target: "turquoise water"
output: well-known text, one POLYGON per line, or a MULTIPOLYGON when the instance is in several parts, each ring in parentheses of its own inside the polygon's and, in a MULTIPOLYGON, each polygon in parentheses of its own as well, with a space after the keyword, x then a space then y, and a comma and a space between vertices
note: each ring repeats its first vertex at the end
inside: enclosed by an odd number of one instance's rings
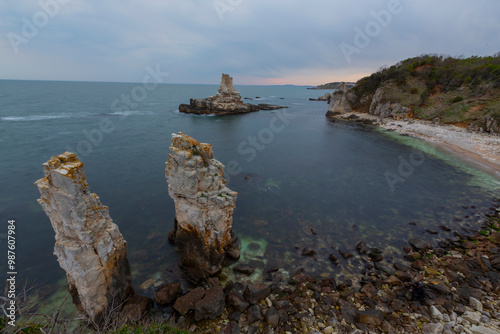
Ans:
MULTIPOLYGON (((165 240, 173 226, 174 206, 168 194, 163 165, 168 158, 171 133, 181 131, 200 141, 213 144, 215 157, 228 167, 229 188, 239 192, 234 218, 234 230, 243 240, 244 252, 241 262, 254 261, 259 267, 278 265, 285 273, 301 267, 316 275, 345 275, 362 264, 356 256, 348 262, 341 259, 339 268, 332 265, 327 256, 338 249, 352 250, 356 242, 363 239, 372 247, 381 248, 387 261, 397 258, 409 238, 416 236, 425 237, 433 242, 453 235, 440 229, 439 225, 472 228, 474 214, 488 209, 499 192, 498 180, 462 165, 445 154, 437 153, 421 142, 396 139, 369 127, 328 122, 325 117, 327 104, 307 100, 325 93, 298 87, 264 86, 236 86, 242 96, 255 99, 249 102, 287 105, 288 109, 220 117, 187 115, 177 112, 179 103, 188 103, 190 97, 206 97, 217 92, 217 85, 160 85, 140 96, 137 84, 60 82, 0 81, 0 183, 0 215, 5 234, 8 219, 17 219, 18 276, 45 283, 45 297, 55 292, 55 282, 65 279, 53 253, 54 233, 48 219, 36 201, 39 195, 33 183, 42 176, 42 162, 67 150, 77 153, 84 165, 90 187, 110 209, 111 216, 128 242, 129 258, 134 275, 133 285, 139 292, 141 284, 152 279, 156 285, 169 280, 179 260, 177 250, 165 240), (318 252, 314 258, 304 257, 300 255, 302 247, 312 247, 318 252), (131 96, 135 91, 137 99, 122 103, 122 94, 131 96), (424 234, 428 228, 438 231, 438 235, 424 234)), ((150 286, 144 293, 153 292, 150 286)), ((2 261, 0 271, 6 267, 2 261)))

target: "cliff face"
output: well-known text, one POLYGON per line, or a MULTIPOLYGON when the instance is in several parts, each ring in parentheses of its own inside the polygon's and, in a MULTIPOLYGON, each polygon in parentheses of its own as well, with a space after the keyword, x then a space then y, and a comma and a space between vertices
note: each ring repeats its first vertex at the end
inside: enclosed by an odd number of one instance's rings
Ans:
POLYGON ((342 106, 342 96, 346 96, 351 108, 355 111, 368 113, 383 118, 401 119, 406 117, 432 121, 437 124, 451 124, 482 132, 500 133, 500 56, 488 57, 473 57, 465 59, 458 59, 436 55, 428 56, 424 55, 418 57, 407 59, 362 79, 346 94, 334 94, 330 99, 329 117, 334 112, 343 112, 346 108, 342 106))
POLYGON ((347 86, 344 82, 342 85, 342 89, 330 95, 328 103, 329 103, 328 113, 325 115, 329 117, 337 115, 350 112, 352 111, 351 106, 348 100, 348 90, 347 86))
POLYGON ((384 101, 384 96, 385 88, 381 88, 383 87, 377 89, 372 99, 368 113, 381 118, 393 117, 391 118, 396 119, 406 118, 410 111, 410 109, 401 105, 402 104, 389 101, 384 101))
POLYGON ((226 74, 222 74, 221 83, 218 93, 207 98, 201 99, 194 98, 190 100, 190 104, 181 104, 179 107, 179 112, 199 114, 210 114, 225 115, 230 114, 245 113, 262 110, 273 110, 287 107, 265 104, 254 105, 252 104, 247 104, 242 102, 240 93, 233 88, 233 78, 226 74))
POLYGON ((99 322, 104 314, 109 308, 118 306, 133 294, 130 269, 126 251, 126 243, 117 226, 112 221, 107 207, 102 205, 98 196, 90 192, 82 164, 73 153, 67 152, 53 158, 43 164, 45 177, 35 182, 41 195, 38 201, 50 219, 55 233, 56 241, 54 251, 60 265, 66 272, 68 287, 77 309, 92 321, 99 322))
POLYGON ((172 234, 172 238, 179 247, 182 261, 188 275, 195 281, 217 273, 221 270, 224 259, 227 255, 234 257, 239 257, 239 252, 231 248, 235 245, 237 240, 232 233, 232 215, 234 210, 237 193, 225 187, 227 182, 224 178, 224 165, 213 157, 213 150, 211 144, 201 143, 186 135, 180 133, 172 135, 169 158, 165 166, 166 176, 168 183, 169 194, 175 202, 176 220, 176 225, 172 234))

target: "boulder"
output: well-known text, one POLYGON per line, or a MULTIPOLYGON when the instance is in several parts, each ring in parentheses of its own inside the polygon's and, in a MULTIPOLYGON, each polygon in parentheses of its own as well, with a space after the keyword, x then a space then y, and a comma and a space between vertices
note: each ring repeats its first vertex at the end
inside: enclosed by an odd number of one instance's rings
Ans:
POLYGON ((409 240, 410 245, 417 251, 420 252, 424 252, 427 250, 432 249, 432 245, 428 242, 419 238, 413 238, 409 240))
POLYGON ((256 304, 259 300, 263 299, 269 295, 270 293, 270 289, 266 284, 262 283, 249 283, 245 288, 244 293, 244 297, 252 304, 256 304))
POLYGON ((196 302, 194 307, 195 313, 195 321, 199 321, 205 319, 214 319, 222 314, 224 310, 225 304, 225 297, 223 289, 220 285, 215 285, 206 290, 204 297, 200 301, 196 302))
POLYGON ((383 323, 384 319, 384 314, 382 311, 378 310, 367 310, 365 311, 357 311, 357 318, 358 322, 372 325, 379 326, 383 323))
POLYGON ((158 305, 165 305, 173 303, 182 293, 182 291, 180 283, 174 283, 170 284, 167 284, 162 286, 156 291, 155 296, 155 300, 158 305))
POLYGON ((128 323, 134 323, 138 321, 144 317, 149 310, 153 308, 154 304, 152 299, 144 296, 138 295, 134 295, 133 297, 126 301, 121 312, 121 317, 123 322, 128 323))
POLYGON ((249 304, 245 299, 239 292, 235 291, 232 291, 228 294, 227 299, 230 305, 234 307, 235 310, 241 313, 245 311, 249 306, 249 304))
POLYGON ((205 289, 202 287, 197 287, 185 295, 177 299, 174 305, 174 309, 182 315, 184 315, 195 308, 195 304, 203 298, 205 294, 205 289))

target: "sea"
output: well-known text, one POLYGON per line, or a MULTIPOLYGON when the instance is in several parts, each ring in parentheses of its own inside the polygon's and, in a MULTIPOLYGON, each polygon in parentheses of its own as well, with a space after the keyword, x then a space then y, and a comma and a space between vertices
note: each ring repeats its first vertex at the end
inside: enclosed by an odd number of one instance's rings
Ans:
POLYGON ((332 276, 339 280, 346 279, 365 266, 354 245, 361 240, 382 253, 386 262, 402 261, 403 247, 407 247, 409 238, 421 237, 436 245, 441 240, 454 238, 453 231, 468 234, 477 230, 477 215, 489 210, 500 189, 499 179, 428 143, 365 125, 331 122, 326 119, 327 103, 308 100, 328 92, 293 86, 235 86, 246 102, 284 105, 286 109, 225 116, 181 114, 178 110, 179 103, 189 103, 189 99, 207 97, 217 92, 218 85, 201 85, 121 83, 30 81, 1 80, 0 85, 0 254, 0 272, 7 274, 8 220, 15 220, 15 267, 18 281, 36 285, 40 301, 48 304, 58 302, 66 293, 66 277, 53 254, 54 234, 50 221, 38 203, 39 194, 33 182, 43 177, 42 164, 52 157, 67 151, 75 152, 83 163, 91 191, 99 195, 127 242, 134 287, 137 292, 151 297, 158 286, 178 279, 179 251, 166 238, 172 229, 175 215, 173 200, 169 197, 163 166, 168 158, 172 133, 182 132, 196 139, 213 145, 215 158, 225 164, 229 188, 239 193, 233 219, 233 229, 242 241, 242 256, 239 263, 249 263, 258 269, 252 276, 238 276, 227 266, 221 274, 221 280, 262 280, 267 268, 277 267, 285 278, 300 267, 316 276, 332 276), (345 261, 338 250, 352 252, 355 256, 345 261), (337 266, 328 259, 332 253, 340 260, 337 266), (304 249, 313 249, 312 256, 304 256, 304 249))

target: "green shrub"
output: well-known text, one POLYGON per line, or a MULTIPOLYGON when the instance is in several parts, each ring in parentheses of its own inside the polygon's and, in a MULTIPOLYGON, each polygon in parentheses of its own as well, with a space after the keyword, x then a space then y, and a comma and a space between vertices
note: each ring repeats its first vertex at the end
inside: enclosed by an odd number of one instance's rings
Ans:
POLYGON ((463 101, 463 97, 461 96, 457 96, 455 97, 449 101, 451 102, 449 103, 456 103, 462 101, 463 101))

